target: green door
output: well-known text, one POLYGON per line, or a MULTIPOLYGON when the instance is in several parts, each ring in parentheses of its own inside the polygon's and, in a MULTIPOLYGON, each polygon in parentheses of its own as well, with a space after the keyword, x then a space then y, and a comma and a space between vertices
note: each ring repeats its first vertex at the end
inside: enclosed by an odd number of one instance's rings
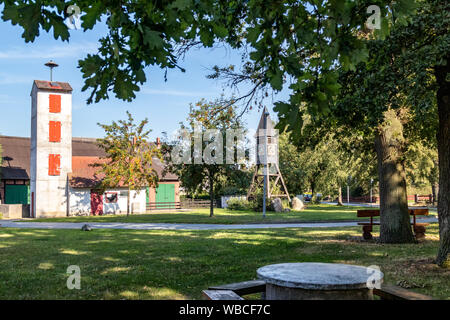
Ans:
POLYGON ((6 185, 5 190, 5 204, 28 204, 30 203, 29 198, 30 200, 30 190, 28 185, 6 185))
POLYGON ((174 208, 175 196, 175 185, 173 184, 160 184, 156 190, 156 198, 155 196, 156 207, 161 209, 166 208, 174 208))

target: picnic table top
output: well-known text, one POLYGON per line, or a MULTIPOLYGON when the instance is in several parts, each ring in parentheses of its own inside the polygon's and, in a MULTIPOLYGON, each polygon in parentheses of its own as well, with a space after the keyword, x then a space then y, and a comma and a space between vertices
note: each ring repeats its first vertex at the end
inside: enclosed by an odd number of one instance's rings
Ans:
MULTIPOLYGON (((357 211, 357 215, 358 217, 362 217, 379 216, 380 212, 380 208, 374 208, 372 209, 358 209, 357 211)), ((409 211, 411 216, 416 215, 429 215, 429 210, 430 209, 421 207, 422 208, 408 208, 409 211)))
MULTIPOLYGON (((267 284, 272 284, 284 287, 305 289, 314 290, 335 290, 358 289, 367 288, 367 282, 369 278, 376 271, 367 267, 343 264, 325 263, 283 263, 281 264, 275 264, 262 267, 257 270, 257 274, 260 279, 265 280, 267 284)), ((382 282, 383 273, 377 270, 378 279, 382 282)))

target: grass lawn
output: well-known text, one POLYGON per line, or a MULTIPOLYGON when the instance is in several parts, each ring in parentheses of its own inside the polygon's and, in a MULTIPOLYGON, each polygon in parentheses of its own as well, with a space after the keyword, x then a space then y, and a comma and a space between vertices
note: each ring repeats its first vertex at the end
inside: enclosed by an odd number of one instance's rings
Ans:
POLYGON ((432 264, 438 247, 438 229, 435 223, 427 229, 427 238, 423 243, 406 245, 383 245, 372 243, 360 243, 348 241, 349 236, 360 235, 360 228, 326 228, 302 229, 292 228, 282 229, 211 231, 119 230, 95 229, 89 232, 77 230, 53 230, 0 228, 0 299, 201 299, 201 290, 211 285, 254 279, 257 268, 269 264, 285 262, 327 262, 363 265, 378 265, 385 274, 385 282, 395 284, 400 281, 417 288, 411 289, 442 299, 450 299, 450 270, 442 269, 432 264), (66 272, 68 265, 78 265, 81 269, 81 290, 69 290, 65 287, 68 276, 66 272))
POLYGON ((41 222, 119 222, 142 223, 200 223, 223 224, 262 223, 269 222, 273 223, 278 222, 293 222, 347 220, 356 220, 356 209, 368 209, 361 207, 345 206, 339 207, 334 205, 322 204, 320 205, 308 205, 308 208, 302 211, 295 211, 284 213, 268 212, 263 220, 261 212, 245 211, 235 211, 224 209, 214 209, 215 217, 209 217, 209 209, 194 209, 189 212, 176 212, 168 213, 154 212, 147 214, 139 214, 127 216, 122 215, 86 216, 74 217, 52 218, 32 219, 26 221, 41 222))

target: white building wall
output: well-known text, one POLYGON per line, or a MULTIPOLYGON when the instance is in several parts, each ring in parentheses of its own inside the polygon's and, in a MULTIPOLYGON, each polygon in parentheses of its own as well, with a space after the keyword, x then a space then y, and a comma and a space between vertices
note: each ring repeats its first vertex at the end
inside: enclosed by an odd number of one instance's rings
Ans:
MULTIPOLYGON (((127 198, 125 194, 128 190, 121 188, 116 189, 112 188, 106 190, 103 196, 103 214, 126 214, 127 210, 127 198), (110 191, 118 194, 118 199, 117 203, 107 203, 106 196, 110 191)), ((91 190, 83 188, 69 188, 70 192, 69 197, 69 205, 70 215, 91 215, 91 190)), ((132 212, 135 213, 146 213, 146 190, 145 188, 139 191, 131 191, 131 196, 130 200, 132 212)))
POLYGON ((90 195, 91 192, 90 189, 78 189, 70 188, 69 202, 70 202, 69 208, 70 212, 69 215, 90 215, 91 212, 90 195))
MULTIPOLYGON (((116 189, 109 189, 104 192, 116 192, 119 194, 117 203, 106 203, 106 195, 104 195, 103 200, 103 209, 104 213, 109 214, 126 214, 127 210, 127 197, 126 195, 127 189, 120 188, 116 189)), ((130 208, 133 213, 146 213, 146 189, 144 189, 137 191, 132 190, 130 194, 130 208)))
POLYGON ((135 213, 145 213, 146 211, 146 188, 145 188, 138 191, 132 191, 130 200, 131 204, 132 212, 135 213))
POLYGON ((30 190, 34 198, 32 211, 35 217, 62 216, 66 215, 69 207, 67 200, 68 193, 67 186, 67 174, 72 171, 72 97, 71 93, 41 91, 34 85, 31 93, 32 103, 31 144, 30 175, 31 173, 30 190), (49 176, 48 172, 49 166, 48 154, 59 154, 61 157, 60 176, 49 176), (61 142, 49 142, 49 121, 61 121, 61 142), (61 95, 61 113, 49 113, 49 95, 51 94, 61 95))

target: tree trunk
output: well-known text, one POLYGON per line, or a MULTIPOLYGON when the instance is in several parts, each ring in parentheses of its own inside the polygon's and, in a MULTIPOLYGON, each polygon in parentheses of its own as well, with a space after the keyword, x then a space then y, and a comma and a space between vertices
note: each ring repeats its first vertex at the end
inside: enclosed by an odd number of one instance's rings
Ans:
POLYGON ((127 204, 127 216, 129 216, 130 212, 130 194, 131 196, 130 192, 130 189, 128 189, 127 204))
POLYGON ((314 203, 316 199, 315 196, 315 184, 313 181, 311 184, 311 193, 312 193, 310 202, 313 203, 314 203))
POLYGON ((389 110, 384 113, 385 121, 376 134, 375 143, 377 154, 379 179, 380 207, 380 242, 385 243, 411 243, 415 241, 410 223, 410 217, 408 209, 406 182, 406 176, 403 161, 403 150, 404 146, 403 131, 403 126, 400 120, 394 111, 389 110))
POLYGON ((343 206, 342 197, 342 189, 341 185, 339 185, 338 192, 338 201, 337 205, 339 206, 343 206))
POLYGON ((210 205, 210 217, 213 217, 214 215, 214 189, 213 182, 214 178, 212 173, 210 171, 209 174, 209 181, 210 205))
POLYGON ((437 92, 437 98, 439 121, 439 125, 437 137, 438 145, 439 171, 438 212, 439 224, 440 243, 436 263, 441 266, 450 267, 450 178, 450 82, 447 78, 450 74, 450 56, 448 56, 446 66, 436 66, 434 71, 439 88, 437 92))

